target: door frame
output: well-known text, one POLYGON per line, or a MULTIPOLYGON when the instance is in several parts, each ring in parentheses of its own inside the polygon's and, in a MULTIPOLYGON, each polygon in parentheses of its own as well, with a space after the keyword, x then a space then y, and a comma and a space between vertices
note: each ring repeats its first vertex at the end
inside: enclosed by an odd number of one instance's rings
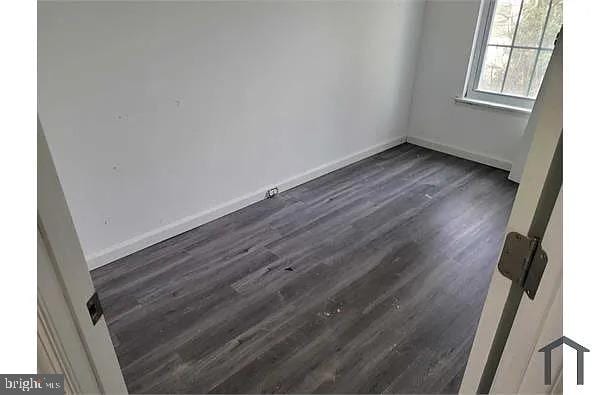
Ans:
POLYGON ((108 393, 115 394, 128 393, 108 330, 107 325, 103 316, 95 325, 91 320, 86 303, 95 292, 84 256, 39 118, 37 119, 37 180, 38 274, 38 369, 65 373, 65 386, 76 393, 108 393))
POLYGON ((534 301, 524 300, 517 314, 502 357, 496 378, 493 384, 492 392, 538 393, 553 393, 562 392, 562 368, 563 364, 562 351, 560 347, 552 351, 550 372, 551 386, 546 386, 544 382, 545 353, 538 351, 543 347, 559 338, 563 335, 562 314, 563 309, 562 296, 562 273, 563 263, 562 256, 563 200, 561 191, 559 195, 543 238, 541 244, 548 257, 548 263, 544 274, 545 280, 541 283, 534 301), (513 380, 513 376, 517 376, 523 372, 521 381, 513 380), (528 363, 524 368, 522 362, 528 363))
MULTIPOLYGON (((532 140, 520 184, 505 233, 514 232, 542 238, 562 184, 562 106, 563 87, 562 64, 563 60, 562 35, 559 35, 530 119, 534 123, 526 128, 532 131, 532 140)), ((499 364, 516 315, 521 305, 536 302, 522 297, 524 292, 496 269, 493 274, 465 372, 460 389, 460 394, 485 393, 491 390, 495 392, 507 392, 501 383, 494 383, 497 377, 508 375, 513 382, 522 380, 529 361, 520 361, 507 371, 509 365, 499 364)))
POLYGON ((64 380, 65 392, 70 394, 83 393, 100 393, 100 388, 93 367, 88 358, 86 348, 82 341, 65 297, 47 246, 38 229, 37 236, 37 276, 38 280, 37 299, 38 373, 64 374, 64 380))

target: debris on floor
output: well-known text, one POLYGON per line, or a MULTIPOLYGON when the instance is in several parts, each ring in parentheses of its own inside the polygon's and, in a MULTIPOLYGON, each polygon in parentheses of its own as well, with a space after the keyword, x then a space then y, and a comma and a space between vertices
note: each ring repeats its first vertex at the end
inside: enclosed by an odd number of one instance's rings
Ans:
POLYGON ((321 314, 326 317, 332 317, 338 314, 342 313, 342 304, 339 304, 339 305, 330 311, 325 311, 321 314))

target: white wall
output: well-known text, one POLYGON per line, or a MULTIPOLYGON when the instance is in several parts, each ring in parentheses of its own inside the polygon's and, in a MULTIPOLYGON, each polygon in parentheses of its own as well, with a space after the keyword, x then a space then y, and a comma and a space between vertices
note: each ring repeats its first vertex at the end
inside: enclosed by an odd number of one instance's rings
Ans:
POLYGON ((268 185, 283 183, 285 188, 397 143, 406 135, 424 3, 417 2, 125 2, 39 3, 38 13, 39 113, 84 251, 92 268, 193 227, 261 198, 268 185))
POLYGON ((426 2, 424 20, 413 100, 410 117, 409 140, 420 144, 427 145, 499 167, 509 169, 517 154, 523 132, 529 115, 454 102, 454 98, 462 94, 480 5, 480 0, 434 0, 426 2))

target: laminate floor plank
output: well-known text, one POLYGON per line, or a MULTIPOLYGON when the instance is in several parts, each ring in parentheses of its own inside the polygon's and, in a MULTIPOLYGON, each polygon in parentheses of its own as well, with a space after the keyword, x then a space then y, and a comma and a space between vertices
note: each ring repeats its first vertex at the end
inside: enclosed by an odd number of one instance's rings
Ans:
POLYGON ((517 187, 504 171, 409 144, 402 144, 218 219, 92 271, 92 278, 101 297, 109 329, 130 393, 457 393, 517 187))

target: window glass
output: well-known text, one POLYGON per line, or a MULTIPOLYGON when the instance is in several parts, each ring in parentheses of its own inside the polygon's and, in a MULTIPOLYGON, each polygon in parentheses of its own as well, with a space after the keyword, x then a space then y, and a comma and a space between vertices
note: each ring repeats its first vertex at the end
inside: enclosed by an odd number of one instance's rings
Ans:
POLYGON ((515 45, 520 46, 530 46, 537 47, 542 39, 542 35, 550 3, 550 0, 524 0, 520 18, 515 39, 515 45))
POLYGON ((537 62, 532 81, 531 88, 530 86, 529 96, 533 97, 537 97, 538 92, 540 87, 551 56, 551 51, 541 51, 537 62))
POLYGON ((510 45, 512 42, 518 18, 521 0, 497 0, 491 30, 490 29, 489 43, 491 44, 510 45))
POLYGON ((503 90, 501 91, 504 93, 521 96, 527 96, 529 91, 529 85, 531 77, 533 73, 537 54, 537 50, 513 48, 511 57, 503 90))
POLYGON ((510 48, 505 47, 489 46, 487 49, 480 77, 478 88, 482 90, 493 91, 499 91, 501 90, 508 59, 510 48))
POLYGON ((562 25, 563 9, 563 0, 554 0, 551 7, 548 20, 546 27, 542 44, 542 47, 547 48, 554 48, 554 41, 562 25))
POLYGON ((500 103, 525 107, 531 107, 538 92, 551 56, 555 38, 562 26, 563 0, 486 0, 482 14, 489 19, 480 24, 484 35, 474 57, 479 62, 471 68, 473 74, 470 78, 467 93, 477 99, 492 100, 500 103))

